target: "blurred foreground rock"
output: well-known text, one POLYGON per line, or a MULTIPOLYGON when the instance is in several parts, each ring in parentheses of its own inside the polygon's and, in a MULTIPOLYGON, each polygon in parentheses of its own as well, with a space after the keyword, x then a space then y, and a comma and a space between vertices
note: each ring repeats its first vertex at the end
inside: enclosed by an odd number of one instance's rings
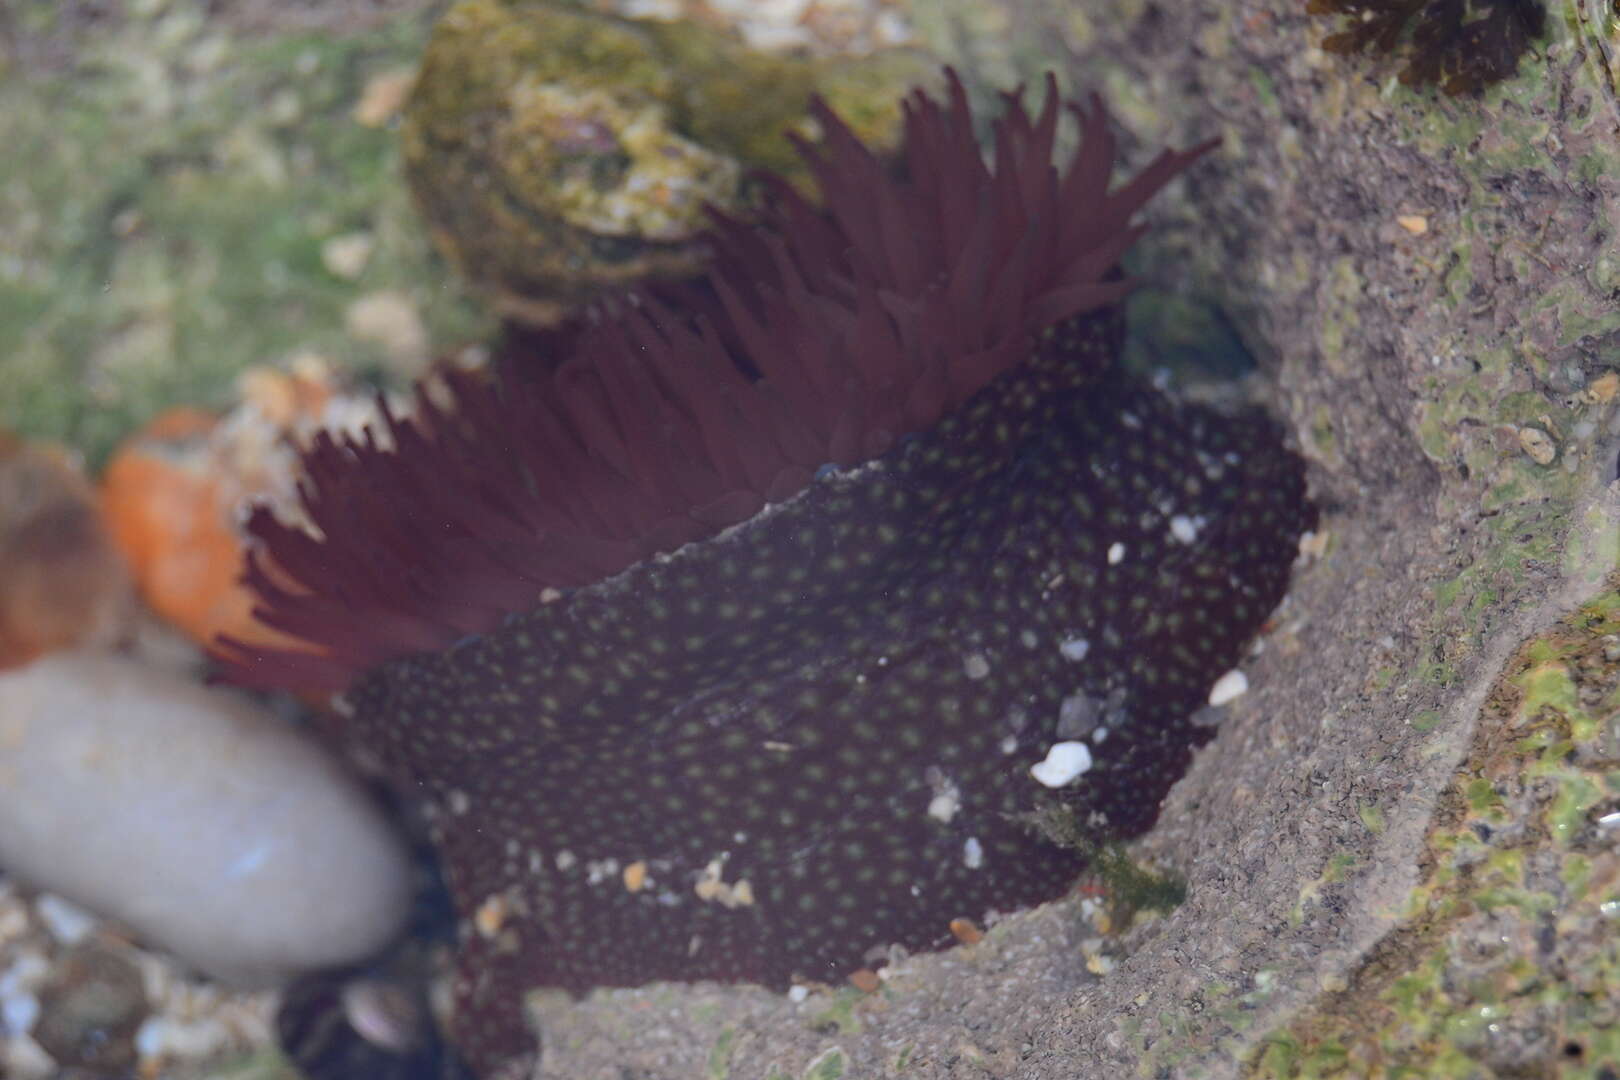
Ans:
POLYGON ((641 279, 691 276, 704 258, 696 236, 707 224, 705 204, 744 210, 752 193, 748 170, 770 167, 802 182, 805 173, 784 132, 813 133, 806 111, 811 95, 819 92, 871 143, 892 146, 898 133, 900 96, 912 85, 937 83, 937 64, 919 53, 894 49, 862 57, 818 59, 753 50, 731 32, 698 22, 625 19, 540 0, 461 0, 442 17, 429 44, 401 129, 406 175, 441 251, 507 318, 548 326, 596 295, 641 279))
POLYGON ((389 942, 404 925, 414 882, 403 844, 355 781, 315 742, 239 694, 198 686, 189 679, 107 653, 62 651, 0 675, 0 866, 20 880, 50 890, 131 927, 142 939, 175 952, 185 963, 230 983, 258 985, 280 982, 309 970, 362 960, 389 942))

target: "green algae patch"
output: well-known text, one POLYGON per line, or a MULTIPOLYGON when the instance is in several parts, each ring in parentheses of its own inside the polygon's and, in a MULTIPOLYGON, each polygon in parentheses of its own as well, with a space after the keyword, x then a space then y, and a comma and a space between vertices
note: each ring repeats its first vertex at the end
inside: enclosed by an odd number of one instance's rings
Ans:
POLYGON ((1172 911, 1186 900, 1187 888, 1185 880, 1174 872, 1155 872, 1134 861, 1125 847, 1116 843, 1099 844, 1085 824, 1069 809, 1054 805, 1036 816, 1035 826, 1053 842, 1080 852, 1088 862, 1088 874, 1094 876, 1106 894, 1113 925, 1126 928, 1139 913, 1172 911))
POLYGON ((848 1067, 847 1057, 841 1048, 832 1047, 817 1055, 807 1066, 801 1075, 802 1080, 838 1080, 845 1075, 848 1067))
POLYGON ((1341 375, 1349 372, 1359 351, 1353 342, 1358 325, 1357 304, 1366 287, 1351 257, 1342 256, 1333 260, 1326 275, 1326 293, 1332 304, 1324 315, 1320 343, 1324 362, 1330 371, 1341 375))
POLYGON ((1356 855, 1340 852, 1330 858, 1317 878, 1304 884, 1300 889, 1298 897, 1289 917, 1291 924, 1297 926, 1303 924, 1308 917, 1310 908, 1319 903, 1323 891, 1346 880, 1359 861, 1356 855))
POLYGON ((709 1080, 727 1080, 730 1074, 730 1064, 737 1032, 735 1028, 727 1027, 722 1030, 711 1051, 708 1066, 709 1080))
POLYGON ((1345 982, 1250 1052, 1243 1075, 1256 1078, 1542 1075, 1557 1061, 1560 1075, 1597 1078, 1620 1070, 1612 987, 1620 984, 1620 955, 1611 947, 1620 913, 1620 787, 1613 783, 1619 766, 1608 728, 1620 694, 1620 663, 1608 658, 1620 597, 1611 587, 1540 638, 1524 643, 1489 696, 1471 748, 1440 803, 1425 845, 1424 878, 1408 897, 1402 924, 1368 954, 1345 982))
POLYGON ((847 1035, 858 1034, 862 1029, 862 1023, 857 1013, 857 1007, 868 997, 864 992, 853 988, 844 988, 834 993, 828 1006, 808 1021, 808 1026, 817 1032, 847 1035))
POLYGON ((174 0, 157 14, 105 31, 92 29, 69 70, 0 81, 0 309, 0 427, 71 444, 95 464, 128 432, 171 403, 228 406, 236 377, 247 366, 280 363, 299 353, 316 353, 337 369, 382 378, 391 374, 385 355, 345 331, 345 311, 369 292, 388 291, 408 298, 434 342, 455 343, 483 334, 486 322, 438 264, 398 175, 393 134, 358 123, 352 113, 371 77, 411 62, 428 31, 421 18, 402 18, 364 35, 289 33, 236 36, 205 19, 199 4, 174 0), (371 244, 371 258, 353 278, 335 277, 323 261, 323 245, 345 234, 364 234, 371 244))

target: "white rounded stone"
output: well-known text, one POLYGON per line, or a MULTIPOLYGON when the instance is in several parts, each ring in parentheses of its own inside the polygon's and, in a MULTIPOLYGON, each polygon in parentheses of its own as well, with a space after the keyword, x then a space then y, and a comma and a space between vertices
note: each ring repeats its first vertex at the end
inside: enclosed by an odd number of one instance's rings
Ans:
POLYGON ((1212 685, 1208 700, 1209 704, 1214 707, 1220 707, 1230 703, 1247 692, 1249 685, 1245 673, 1238 669, 1233 669, 1222 676, 1212 685))
POLYGON ((1059 788, 1067 785, 1089 770, 1092 764, 1092 755, 1086 743, 1077 741, 1060 741, 1050 747, 1044 760, 1030 767, 1030 774, 1043 785, 1052 788, 1059 788))
POLYGON ((402 843, 364 792, 317 743, 236 693, 208 688, 116 655, 62 652, 0 675, 0 865, 16 876, 126 924, 150 942, 216 978, 244 985, 276 984, 307 970, 355 961, 382 948, 401 929, 411 901, 411 868, 402 843))

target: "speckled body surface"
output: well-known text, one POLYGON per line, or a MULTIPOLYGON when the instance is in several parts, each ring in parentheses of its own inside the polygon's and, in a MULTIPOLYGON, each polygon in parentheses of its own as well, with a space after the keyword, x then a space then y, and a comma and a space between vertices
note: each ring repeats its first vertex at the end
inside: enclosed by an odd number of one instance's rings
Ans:
POLYGON ((1298 534, 1309 524, 1301 467, 1267 419, 1175 407, 1153 390, 1088 373, 1117 346, 1110 316, 1091 316, 1049 339, 1040 356, 991 384, 960 413, 873 463, 826 478, 756 520, 558 600, 443 654, 389 664, 351 691, 346 733, 383 754, 405 787, 424 793, 461 912, 472 915, 460 963, 481 1039, 509 1040, 510 1014, 528 986, 634 985, 654 979, 840 982, 875 947, 937 948, 950 943, 949 920, 1017 909, 1064 893, 1083 860, 1042 838, 1029 821, 1036 808, 1059 801, 1103 837, 1141 832, 1207 732, 1187 719, 1282 595, 1298 534), (1090 740, 1094 765, 1071 785, 1050 792, 1029 774, 1060 735, 1090 740))

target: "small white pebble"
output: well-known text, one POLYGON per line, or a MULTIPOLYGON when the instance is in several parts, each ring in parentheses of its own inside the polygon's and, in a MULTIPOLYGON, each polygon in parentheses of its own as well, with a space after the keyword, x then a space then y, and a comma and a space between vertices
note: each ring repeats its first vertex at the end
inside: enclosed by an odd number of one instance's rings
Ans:
POLYGON ((1018 738, 1014 735, 1007 735, 1001 740, 1000 747, 1002 753, 1009 755, 1016 752, 1018 748, 1018 738))
POLYGON ((1211 688, 1208 700, 1209 704, 1214 707, 1224 706, 1242 695, 1248 690, 1249 686, 1246 675, 1240 669, 1234 669, 1219 678, 1211 688))
POLYGON ((65 945, 73 945, 82 941, 96 928, 97 918, 78 906, 54 894, 44 893, 38 897, 34 908, 54 938, 65 945))
POLYGON ((1083 638, 1069 638, 1060 643, 1059 648, 1060 653, 1068 660, 1077 662, 1085 659, 1089 652, 1089 641, 1083 638))
POLYGON ((928 805, 927 812, 928 816, 944 823, 949 823, 955 815, 959 808, 959 803, 957 794, 954 788, 933 796, 928 805))
POLYGON ((15 1080, 49 1080, 60 1075, 57 1063, 34 1039, 24 1033, 0 1040, 0 1074, 15 1080))
POLYGON ((168 1021, 160 1015, 151 1015, 137 1030, 134 1040, 134 1046, 140 1056, 147 1059, 155 1058, 163 1052, 168 1021))
POLYGON ((0 997, 30 991, 43 984, 50 971, 50 959, 38 948, 28 947, 17 950, 15 958, 0 976, 0 997))
POLYGON ((12 891, 0 892, 0 948, 28 931, 30 924, 28 913, 24 904, 12 891))
POLYGON ((7 1034, 23 1034, 29 1032, 39 1016, 40 1006, 38 999, 32 993, 19 993, 0 994, 0 1022, 7 1034))
POLYGON ((345 280, 355 280, 362 273, 373 252, 375 241, 371 235, 361 232, 332 237, 323 243, 320 254, 324 266, 333 275, 345 280))
POLYGON ((963 863, 969 869, 977 869, 982 867, 984 862, 984 852, 981 842, 975 837, 969 837, 963 844, 963 863))
POLYGON ((1184 515, 1176 515, 1170 519, 1170 532, 1175 539, 1184 544, 1191 544, 1196 541, 1200 529, 1204 523, 1202 517, 1190 518, 1184 515))
POLYGON ((964 659, 964 671, 969 679, 977 680, 986 677, 991 670, 988 659, 980 654, 973 654, 964 659))
POLYGON ((895 46, 909 43, 913 37, 910 26, 904 15, 892 9, 881 10, 873 23, 873 33, 879 44, 886 46, 895 46))
POLYGON ((1116 565, 1124 560, 1126 553, 1126 546, 1121 542, 1115 542, 1109 548, 1107 554, 1107 560, 1109 565, 1116 565))
POLYGON ((1537 464, 1545 466, 1552 463, 1557 454, 1557 444, 1547 432, 1537 427, 1528 426, 1519 428, 1518 435, 1522 450, 1537 464))
POLYGON ((787 995, 790 1001, 797 1003, 805 1001, 809 994, 809 988, 803 985, 794 985, 788 990, 787 995))
POLYGON ((1092 764, 1092 758, 1089 747, 1084 742, 1064 741, 1052 745, 1043 761, 1030 768, 1030 773, 1038 782, 1050 788, 1060 788, 1070 783, 1089 770, 1092 764))
POLYGON ((202 1058, 219 1050, 229 1041, 229 1035, 222 1022, 215 1019, 205 1019, 193 1021, 180 1021, 160 1016, 150 1016, 138 1030, 135 1037, 136 1048, 141 1057, 147 1059, 171 1057, 190 1059, 202 1058))

